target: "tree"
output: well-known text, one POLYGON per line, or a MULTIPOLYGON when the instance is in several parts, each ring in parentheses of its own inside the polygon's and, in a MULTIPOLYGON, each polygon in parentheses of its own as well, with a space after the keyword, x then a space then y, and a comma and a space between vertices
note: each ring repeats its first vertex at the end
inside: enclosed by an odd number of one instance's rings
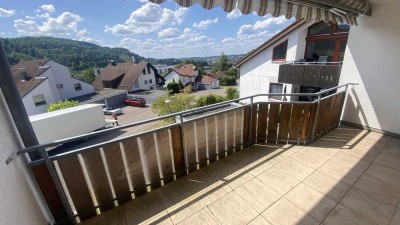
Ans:
POLYGON ((171 95, 179 93, 180 87, 179 83, 177 83, 173 81, 173 82, 168 83, 167 88, 168 93, 171 95))
POLYGON ((86 70, 82 73, 82 74, 80 78, 85 81, 89 83, 92 83, 96 78, 96 77, 95 73, 94 68, 90 68, 86 70))
POLYGON ((79 102, 77 101, 66 100, 68 99, 64 100, 62 100, 56 103, 54 103, 50 104, 48 108, 47 107, 46 112, 50 112, 54 111, 68 108, 78 106, 79 104, 79 102))
POLYGON ((227 100, 231 100, 239 98, 239 92, 237 88, 235 87, 228 87, 225 92, 226 94, 226 98, 227 100))
MULTIPOLYGON (((179 93, 181 94, 176 94, 172 96, 166 95, 161 96, 156 99, 151 106, 152 111, 156 113, 159 117, 160 116, 166 115, 182 111, 191 109, 195 107, 195 97, 189 94, 183 93, 179 93)), ((165 121, 169 122, 174 122, 174 118, 170 118, 165 121)))
POLYGON ((215 62, 212 69, 215 73, 215 71, 226 71, 229 67, 229 62, 228 58, 224 52, 222 52, 220 57, 219 58, 216 63, 215 62))
POLYGON ((197 107, 200 107, 214 104, 225 101, 225 99, 224 97, 219 95, 209 94, 210 95, 201 96, 197 99, 196 104, 197 107))
POLYGON ((236 84, 236 78, 232 76, 227 76, 220 78, 220 85, 225 86, 235 86, 236 84))

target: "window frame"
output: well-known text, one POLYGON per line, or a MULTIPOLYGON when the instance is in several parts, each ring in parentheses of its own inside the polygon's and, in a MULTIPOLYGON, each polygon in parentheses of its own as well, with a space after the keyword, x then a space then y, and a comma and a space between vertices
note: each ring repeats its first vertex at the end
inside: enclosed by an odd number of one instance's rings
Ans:
MULTIPOLYGON (((271 82, 269 85, 269 94, 283 94, 284 86, 284 84, 280 83, 275 83, 271 82), (271 92, 272 88, 271 89, 272 85, 280 85, 281 89, 281 92, 279 93, 273 93, 271 92)), ((284 96, 269 96, 269 99, 272 100, 277 100, 282 101, 282 97, 284 96)))
POLYGON ((280 43, 273 48, 272 55, 272 62, 285 62, 287 57, 288 41, 288 39, 286 39, 286 40, 280 43), (285 53, 285 57, 283 58, 275 58, 275 53, 277 48, 281 47, 282 45, 286 45, 285 53))
POLYGON ((43 94, 39 95, 32 96, 32 99, 36 107, 44 105, 48 105, 47 104, 46 100, 43 94), (42 97, 43 100, 41 101, 37 101, 36 103, 35 98, 36 97, 42 97))
POLYGON ((152 84, 152 79, 149 79, 149 84, 152 84))
POLYGON ((75 83, 74 86, 75 91, 81 91, 82 90, 82 86, 81 83, 75 83))
POLYGON ((144 80, 144 84, 147 85, 148 85, 148 81, 146 80, 144 80))
POLYGON ((58 84, 55 86, 59 89, 63 88, 63 84, 58 84))
POLYGON ((144 68, 142 72, 144 76, 145 74, 146 76, 146 68, 144 68))

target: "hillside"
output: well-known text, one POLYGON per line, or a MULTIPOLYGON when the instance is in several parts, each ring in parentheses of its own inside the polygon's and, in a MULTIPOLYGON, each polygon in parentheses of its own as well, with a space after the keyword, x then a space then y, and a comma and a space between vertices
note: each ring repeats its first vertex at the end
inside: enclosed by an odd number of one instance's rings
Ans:
POLYGON ((104 68, 112 59, 116 62, 126 62, 132 60, 132 56, 139 61, 143 60, 144 58, 123 48, 116 48, 102 47, 91 43, 61 38, 45 37, 23 37, 19 38, 11 38, 3 39, 6 53, 10 64, 13 65, 22 60, 36 59, 41 59, 48 58, 69 67, 73 74, 78 74, 87 69, 92 68, 104 68))

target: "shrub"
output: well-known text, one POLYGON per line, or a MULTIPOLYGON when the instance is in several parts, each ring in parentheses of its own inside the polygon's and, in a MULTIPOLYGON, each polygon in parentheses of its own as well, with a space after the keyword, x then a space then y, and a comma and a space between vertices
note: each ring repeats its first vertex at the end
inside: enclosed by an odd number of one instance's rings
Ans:
POLYGON ((239 92, 237 88, 235 87, 228 87, 225 92, 226 94, 226 98, 227 100, 231 100, 239 98, 239 92))
MULTIPOLYGON (((182 111, 191 109, 195 107, 195 101, 194 96, 184 93, 179 93, 181 94, 176 94, 172 96, 166 95, 161 96, 157 98, 151 106, 152 111, 156 113, 159 117, 160 116, 166 115, 182 111)), ((172 118, 165 120, 168 122, 174 122, 174 118, 172 118)))
POLYGON ((64 109, 77 106, 79 105, 79 102, 77 101, 66 100, 68 99, 64 100, 62 100, 56 103, 54 103, 50 104, 48 108, 47 107, 46 112, 49 112, 64 109))
POLYGON ((183 89, 183 93, 185 93, 190 94, 192 91, 192 85, 188 84, 190 85, 188 85, 183 89))
POLYGON ((170 82, 172 83, 168 83, 167 88, 169 94, 171 95, 179 93, 180 88, 179 84, 175 82, 170 82))
POLYGON ((236 78, 232 76, 227 76, 220 78, 220 85, 227 86, 235 86, 236 84, 236 78))
POLYGON ((214 104, 225 101, 225 98, 223 96, 210 94, 208 95, 202 96, 197 99, 196 104, 197 107, 200 107, 209 105, 214 104))

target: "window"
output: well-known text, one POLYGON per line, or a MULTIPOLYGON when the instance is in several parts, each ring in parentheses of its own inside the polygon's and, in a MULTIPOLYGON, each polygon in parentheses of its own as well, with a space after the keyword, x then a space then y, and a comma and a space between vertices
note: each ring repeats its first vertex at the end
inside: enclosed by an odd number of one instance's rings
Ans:
POLYGON ((288 40, 287 40, 273 48, 273 52, 272 61, 284 61, 286 60, 286 56, 287 50, 288 40))
POLYGON ((35 105, 36 107, 38 106, 45 105, 47 104, 45 100, 44 95, 36 95, 38 96, 34 96, 32 97, 35 105))
MULTIPOLYGON (((282 94, 283 88, 283 84, 275 83, 270 83, 270 86, 269 93, 274 94, 272 93, 277 93, 282 94)), ((269 98, 271 99, 280 100, 282 99, 282 96, 270 96, 269 98)))
POLYGON ((149 65, 147 68, 148 74, 151 74, 151 70, 149 65))
POLYGON ((152 79, 149 79, 149 83, 152 84, 152 79))
POLYGON ((330 34, 331 32, 331 25, 332 24, 328 23, 321 22, 314 25, 309 28, 309 36, 316 35, 330 34))
POLYGON ((74 83, 74 87, 76 91, 82 90, 81 84, 80 83, 76 83, 75 85, 74 83))
POLYGON ((63 88, 63 84, 58 84, 56 85, 58 89, 63 88))
POLYGON ((143 71, 143 75, 146 75, 146 67, 143 71))
POLYGON ((144 80, 144 84, 147 85, 148 83, 148 81, 146 80, 144 80))

